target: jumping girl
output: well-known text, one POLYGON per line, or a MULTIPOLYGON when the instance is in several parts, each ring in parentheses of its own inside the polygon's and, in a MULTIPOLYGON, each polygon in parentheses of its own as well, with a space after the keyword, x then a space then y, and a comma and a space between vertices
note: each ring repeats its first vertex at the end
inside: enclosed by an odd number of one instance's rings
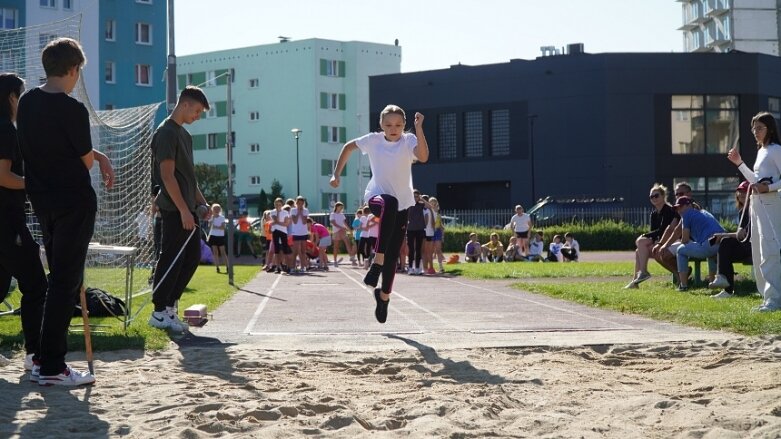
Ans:
POLYGON ((415 134, 405 133, 406 117, 405 113, 399 106, 387 105, 380 114, 380 126, 383 132, 371 133, 349 142, 343 146, 330 183, 335 189, 340 183, 339 177, 353 151, 360 149, 363 154, 369 156, 372 177, 366 188, 364 196, 372 212, 380 222, 379 238, 375 247, 375 258, 364 280, 365 284, 376 287, 382 273, 382 283, 380 288, 374 288, 374 295, 376 303, 375 316, 380 323, 386 322, 389 299, 396 270, 396 263, 407 224, 407 209, 414 204, 411 165, 416 160, 423 162, 428 161, 429 151, 422 127, 424 116, 416 112, 414 119, 415 134))

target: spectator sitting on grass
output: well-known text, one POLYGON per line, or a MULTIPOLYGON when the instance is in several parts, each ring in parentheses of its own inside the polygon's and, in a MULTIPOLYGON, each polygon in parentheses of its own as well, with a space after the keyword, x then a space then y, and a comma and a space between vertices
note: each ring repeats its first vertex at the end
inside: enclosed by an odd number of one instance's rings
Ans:
POLYGON ((564 262, 577 262, 580 251, 580 249, 578 241, 574 239, 573 235, 569 232, 564 234, 565 242, 561 250, 564 262))
POLYGON ((548 254, 547 261, 554 262, 563 262, 563 256, 561 250, 563 246, 560 235, 555 235, 552 242, 549 245, 549 249, 548 254))
POLYGON ((492 233, 490 236, 490 241, 486 244, 482 245, 483 260, 490 262, 502 262, 504 259, 504 247, 499 238, 497 233, 492 233))
POLYGON ((467 243, 465 247, 465 258, 466 262, 480 262, 481 256, 481 245, 479 241, 477 241, 477 237, 476 233, 470 233, 469 237, 470 239, 467 243))
POLYGON ((543 254, 544 246, 543 235, 540 231, 531 234, 531 238, 529 246, 529 253, 526 257, 526 260, 533 262, 543 261, 543 254))
POLYGON ((516 236, 511 237, 507 247, 504 253, 504 260, 507 262, 511 262, 525 260, 525 258, 521 252, 521 248, 517 241, 518 239, 516 236))

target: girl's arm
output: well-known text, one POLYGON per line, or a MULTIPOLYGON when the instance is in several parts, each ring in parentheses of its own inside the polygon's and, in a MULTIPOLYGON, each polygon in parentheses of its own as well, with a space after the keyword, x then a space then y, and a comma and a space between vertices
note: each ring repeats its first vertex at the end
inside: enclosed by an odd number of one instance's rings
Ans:
POLYGON ((16 174, 11 171, 11 160, 5 159, 0 159, 0 187, 4 187, 9 189, 20 190, 25 189, 25 183, 24 178, 16 174))
POLYGON ((424 116, 420 113, 415 113, 414 122, 415 130, 415 134, 417 138, 417 144, 413 150, 414 153, 419 162, 423 163, 427 162, 429 155, 429 151, 423 128, 423 124, 424 116))
POLYGON ((344 145, 341 151, 333 174, 330 180, 330 185, 335 188, 339 187, 340 181, 340 175, 344 168, 350 156, 358 147, 354 140, 344 145))
POLYGON ((749 182, 753 184, 757 182, 757 178, 751 169, 749 169, 747 165, 745 165, 739 152, 736 148, 731 148, 728 153, 728 159, 734 164, 738 167, 738 169, 749 182))

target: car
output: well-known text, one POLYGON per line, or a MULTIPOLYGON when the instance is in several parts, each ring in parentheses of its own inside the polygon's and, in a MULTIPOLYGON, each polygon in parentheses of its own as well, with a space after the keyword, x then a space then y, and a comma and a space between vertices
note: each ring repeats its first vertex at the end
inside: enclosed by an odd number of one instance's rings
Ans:
POLYGON ((546 226, 572 222, 583 222, 590 223, 605 220, 624 221, 624 199, 619 197, 606 197, 554 198, 549 196, 542 199, 526 211, 533 219, 535 226, 546 226))

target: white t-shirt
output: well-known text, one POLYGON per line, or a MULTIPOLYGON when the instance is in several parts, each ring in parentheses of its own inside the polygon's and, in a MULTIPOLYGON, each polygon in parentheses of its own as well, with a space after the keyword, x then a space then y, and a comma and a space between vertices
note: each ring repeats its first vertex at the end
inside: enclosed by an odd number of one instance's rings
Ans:
POLYGON ((289 218, 289 212, 283 209, 278 212, 276 209, 271 211, 271 215, 273 219, 277 219, 283 224, 272 223, 271 230, 274 231, 279 231, 287 234, 288 230, 284 223, 285 219, 289 218))
POLYGON ((425 236, 429 237, 433 237, 434 233, 433 220, 433 215, 431 209, 424 208, 423 212, 425 221, 427 219, 425 226, 425 236))
POLYGON ((577 253, 575 254, 580 254, 580 249, 578 241, 574 239, 573 238, 571 244, 567 244, 565 240, 564 247, 572 249, 577 253))
POLYGON ((209 234, 211 236, 225 236, 225 232, 224 228, 217 228, 224 226, 226 220, 224 216, 221 214, 215 217, 213 216, 210 222, 211 226, 209 234))
POLYGON ((543 251, 544 244, 543 241, 539 241, 531 240, 529 244, 529 255, 535 255, 539 256, 542 255, 543 251))
POLYGON ((364 198, 366 202, 376 195, 386 194, 394 196, 398 201, 399 212, 415 204, 412 181, 411 166, 415 158, 414 149, 417 145, 417 139, 415 135, 410 133, 404 133, 397 142, 390 142, 386 140, 383 133, 371 133, 354 140, 356 144, 363 154, 369 156, 372 177, 365 190, 364 198))
POLYGON ((366 229, 368 221, 368 215, 364 215, 360 217, 361 237, 362 238, 366 238, 370 237, 368 233, 370 233, 366 229))
POLYGON ((529 231, 531 224, 531 218, 529 214, 525 213, 520 215, 516 214, 511 218, 511 224, 514 223, 515 225, 515 232, 525 232, 529 231))
POLYGON ((756 183, 763 178, 771 177, 773 182, 769 187, 769 191, 778 191, 781 187, 781 154, 781 145, 775 144, 771 144, 766 147, 759 148, 757 151, 757 157, 753 168, 753 172, 744 164, 740 165, 739 169, 746 179, 751 183, 756 183))
POLYGON ((303 216, 299 219, 295 216, 298 214, 298 208, 292 208, 290 213, 291 221, 291 234, 294 236, 299 236, 308 235, 307 224, 306 220, 309 214, 308 208, 303 208, 302 212, 303 216))
POLYGON ((345 230, 345 214, 341 213, 332 212, 329 216, 331 226, 334 234, 345 230))
POLYGON ((367 218, 367 224, 369 227, 366 237, 372 237, 376 238, 378 237, 379 227, 379 222, 373 222, 371 221, 376 220, 376 218, 373 214, 369 214, 367 218))

